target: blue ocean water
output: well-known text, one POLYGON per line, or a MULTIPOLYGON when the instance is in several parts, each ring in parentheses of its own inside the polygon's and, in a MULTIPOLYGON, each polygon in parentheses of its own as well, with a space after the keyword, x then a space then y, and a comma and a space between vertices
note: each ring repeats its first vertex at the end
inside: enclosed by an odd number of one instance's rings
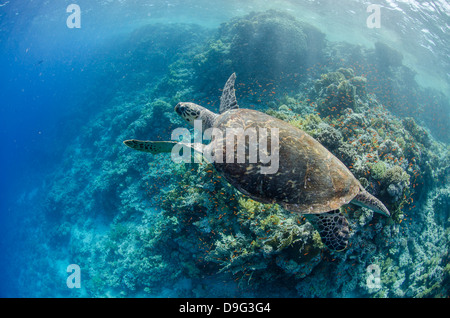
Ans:
POLYGON ((450 6, 447 1, 337 1, 176 1, 0 1, 0 132, 2 141, 0 191, 0 297, 449 297, 450 268, 448 264, 450 192, 449 171, 450 6), (260 110, 295 124, 311 134, 346 164, 365 187, 391 207, 392 217, 384 220, 368 210, 346 209, 353 230, 347 251, 337 253, 318 243, 316 232, 304 220, 272 207, 263 208, 243 197, 207 168, 175 165, 167 157, 133 152, 122 144, 124 139, 167 140, 176 126, 188 127, 172 110, 178 101, 192 101, 217 111, 222 87, 231 72, 237 72, 236 93, 240 107, 260 110), (67 265, 79 264, 81 272, 81 288, 69 288, 67 265), (80 28, 70 28, 72 11, 66 9, 74 3, 80 7, 80 28), (278 219, 285 217, 291 225, 268 223, 268 211, 278 219), (366 284, 374 272, 381 277, 381 284, 366 284), (329 101, 344 91, 334 104, 329 101), (369 24, 379 20, 379 28, 369 24), (379 268, 370 274, 367 268, 379 268))

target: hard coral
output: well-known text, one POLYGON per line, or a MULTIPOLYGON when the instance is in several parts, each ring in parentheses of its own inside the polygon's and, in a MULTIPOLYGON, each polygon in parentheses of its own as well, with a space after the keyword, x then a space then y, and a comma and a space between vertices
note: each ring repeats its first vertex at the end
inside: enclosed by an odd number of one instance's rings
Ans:
POLYGON ((322 74, 321 79, 315 82, 315 93, 318 98, 317 103, 319 111, 322 117, 330 116, 338 116, 342 114, 345 109, 356 109, 357 103, 357 95, 361 98, 365 98, 365 79, 361 77, 353 77, 354 71, 351 69, 340 68, 337 72, 331 72, 326 74, 322 74))
POLYGON ((211 82, 217 87, 223 84, 223 79, 229 76, 230 70, 235 70, 239 72, 239 76, 242 82, 266 84, 276 81, 285 81, 286 86, 291 84, 290 77, 305 73, 307 67, 321 60, 322 50, 325 46, 324 34, 314 27, 299 21, 293 15, 273 10, 263 12, 254 12, 242 17, 237 17, 221 25, 217 37, 209 42, 202 53, 198 54, 194 59, 193 63, 203 91, 205 86, 212 89, 211 82))

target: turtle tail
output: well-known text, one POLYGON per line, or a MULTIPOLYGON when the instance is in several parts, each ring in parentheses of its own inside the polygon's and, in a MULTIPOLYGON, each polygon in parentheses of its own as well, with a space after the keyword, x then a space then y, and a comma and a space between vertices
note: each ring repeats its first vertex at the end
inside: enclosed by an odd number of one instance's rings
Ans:
POLYGON ((348 222, 344 215, 338 210, 334 210, 326 213, 316 214, 311 214, 307 215, 308 218, 319 233, 321 237, 323 243, 329 248, 336 251, 343 251, 347 246, 350 235, 349 226, 348 222))

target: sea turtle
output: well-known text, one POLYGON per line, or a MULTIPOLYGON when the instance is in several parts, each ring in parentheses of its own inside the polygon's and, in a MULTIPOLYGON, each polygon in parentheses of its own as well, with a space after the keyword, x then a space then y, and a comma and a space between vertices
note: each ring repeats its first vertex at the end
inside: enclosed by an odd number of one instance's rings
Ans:
POLYGON ((175 144, 182 144, 209 158, 218 172, 232 185, 240 191, 254 200, 264 203, 278 203, 288 210, 305 214, 319 232, 324 243, 331 249, 338 251, 345 249, 349 238, 348 222, 339 209, 344 204, 353 203, 373 210, 386 216, 391 215, 383 203, 366 191, 345 165, 315 139, 303 131, 283 121, 256 110, 238 108, 234 85, 236 76, 234 72, 225 84, 220 101, 220 114, 216 114, 199 105, 187 102, 179 102, 174 109, 182 118, 195 127, 194 122, 201 123, 201 129, 213 129, 225 133, 208 144, 171 141, 150 141, 128 140, 124 141, 125 145, 136 150, 153 153, 171 152, 175 144), (245 135, 240 139, 233 136, 229 148, 227 145, 230 128, 235 132, 246 133, 251 129, 259 129, 259 137, 264 136, 261 129, 271 129, 271 134, 265 133, 265 153, 260 152, 256 161, 249 160, 250 148, 255 145, 261 147, 261 139, 257 140, 245 135), (268 168, 268 162, 261 159, 270 152, 275 153, 278 157, 278 166, 275 172, 269 173, 263 172, 263 167, 268 168), (234 160, 240 141, 245 147, 245 160, 234 160), (218 160, 219 155, 229 155, 231 153, 234 161, 218 160), (276 136, 278 143, 271 143, 276 136), (278 136, 274 135, 277 128, 278 136))

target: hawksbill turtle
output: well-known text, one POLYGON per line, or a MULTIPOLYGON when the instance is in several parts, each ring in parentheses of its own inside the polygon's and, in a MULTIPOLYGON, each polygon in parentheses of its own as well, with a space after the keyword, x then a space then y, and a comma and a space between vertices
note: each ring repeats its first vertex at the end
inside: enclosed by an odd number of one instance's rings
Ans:
MULTIPOLYGON (((340 251, 346 248, 349 238, 349 227, 347 219, 339 210, 342 205, 350 203, 368 208, 385 216, 390 216, 389 211, 382 202, 366 191, 360 183, 343 163, 316 140, 305 132, 283 121, 256 110, 239 108, 235 94, 235 73, 233 73, 225 84, 220 101, 220 114, 216 114, 201 106, 188 102, 180 102, 175 107, 175 111, 186 121, 195 127, 194 121, 201 121, 202 129, 214 128, 224 132, 230 128, 240 128, 246 131, 250 128, 278 128, 278 145, 277 149, 278 159, 278 170, 273 174, 262 173, 261 166, 267 166, 267 163, 260 162, 261 158, 252 163, 247 155, 243 163, 215 160, 213 164, 216 170, 234 187, 254 200, 263 203, 276 203, 291 211, 305 214, 320 234, 324 244, 333 250, 340 251)), ((132 139, 124 141, 125 145, 136 150, 153 153, 171 152, 176 143, 181 143, 197 152, 212 158, 218 154, 226 154, 226 142, 211 142, 207 145, 180 141, 143 141, 132 139)), ((248 152, 251 145, 250 139, 244 136, 245 148, 248 152)), ((235 153, 238 145, 233 136, 231 152, 235 153)))

